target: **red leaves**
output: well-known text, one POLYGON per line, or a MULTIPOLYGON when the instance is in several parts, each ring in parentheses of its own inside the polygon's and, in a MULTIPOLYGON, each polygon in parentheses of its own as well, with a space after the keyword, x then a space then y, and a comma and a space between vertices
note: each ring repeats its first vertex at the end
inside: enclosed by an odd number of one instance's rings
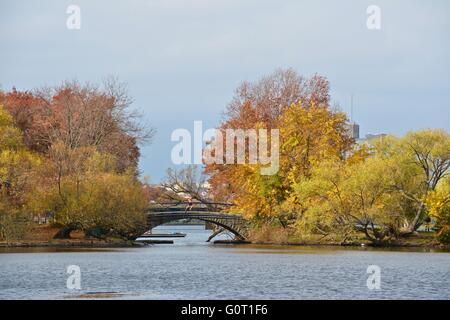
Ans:
POLYGON ((131 115, 126 110, 131 102, 124 91, 112 83, 109 87, 103 90, 90 85, 81 85, 77 82, 70 82, 58 87, 39 90, 33 93, 28 91, 22 92, 18 91, 14 88, 9 92, 0 92, 0 103, 12 116, 15 124, 23 133, 25 146, 34 151, 46 154, 53 143, 60 142, 71 148, 92 146, 102 152, 110 153, 117 157, 120 168, 124 171, 128 168, 137 168, 140 153, 137 143, 140 128, 133 122, 135 115, 131 115))

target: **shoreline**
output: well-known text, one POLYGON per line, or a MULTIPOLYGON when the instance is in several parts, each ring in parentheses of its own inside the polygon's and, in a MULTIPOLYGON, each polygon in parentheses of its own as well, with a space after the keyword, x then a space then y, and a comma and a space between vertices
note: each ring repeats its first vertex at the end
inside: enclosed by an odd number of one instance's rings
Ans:
MULTIPOLYGON (((24 241, 19 240, 8 242, 0 242, 0 248, 74 248, 95 248, 132 248, 147 247, 153 244, 173 244, 173 241, 145 241, 115 241, 93 240, 87 240, 71 239, 69 240, 35 241, 28 240, 24 241)), ((266 246, 289 247, 312 247, 361 248, 399 249, 423 249, 450 250, 450 245, 444 245, 437 243, 422 243, 418 242, 394 243, 383 245, 376 245, 368 243, 350 243, 344 244, 332 242, 327 243, 321 242, 298 242, 280 243, 244 241, 240 240, 235 241, 231 240, 217 240, 212 243, 218 245, 257 245, 266 246)))
POLYGON ((309 242, 296 242, 282 243, 260 242, 238 241, 235 242, 228 240, 223 241, 219 240, 214 242, 214 244, 223 245, 244 245, 248 244, 255 245, 267 246, 290 247, 321 247, 352 248, 368 248, 391 249, 425 249, 446 250, 450 251, 450 245, 445 245, 437 243, 435 244, 409 243, 394 243, 383 245, 379 245, 364 243, 351 243, 343 244, 331 242, 327 243, 309 242))
POLYGON ((56 240, 54 241, 20 241, 4 242, 0 242, 0 248, 116 248, 139 247, 143 247, 147 245, 147 244, 134 241, 114 242, 103 241, 95 240, 75 240, 56 240))
MULTIPOLYGON (((156 244, 160 244, 169 245, 174 243, 173 239, 168 238, 163 240, 159 239, 131 240, 125 240, 120 238, 108 237, 104 239, 90 238, 86 238, 84 234, 80 232, 73 232, 71 237, 67 239, 53 239, 59 229, 46 225, 41 226, 37 226, 30 232, 26 238, 6 241, 0 241, 0 248, 43 248, 78 249, 89 248, 93 249, 110 248, 132 248, 147 247, 156 244)), ((446 250, 450 251, 450 244, 445 245, 437 242, 433 234, 425 233, 416 233, 410 237, 393 241, 378 245, 369 242, 362 238, 344 243, 331 239, 301 239, 293 237, 280 242, 269 239, 261 239, 253 241, 243 240, 218 240, 211 242, 216 245, 253 245, 287 247, 313 247, 360 248, 406 249, 439 250, 446 250)))

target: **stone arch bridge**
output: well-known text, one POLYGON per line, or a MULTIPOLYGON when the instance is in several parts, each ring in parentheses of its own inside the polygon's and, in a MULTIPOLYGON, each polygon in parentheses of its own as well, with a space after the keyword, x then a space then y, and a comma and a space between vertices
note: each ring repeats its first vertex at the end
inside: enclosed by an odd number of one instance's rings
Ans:
POLYGON ((218 203, 197 203, 193 204, 185 203, 167 203, 163 204, 156 204, 149 208, 147 212, 148 216, 147 220, 148 226, 150 230, 158 226, 169 222, 186 219, 195 219, 211 223, 218 227, 208 241, 210 241, 213 237, 226 230, 230 232, 239 240, 245 240, 248 236, 248 222, 240 214, 236 214, 225 212, 223 212, 230 204, 218 203))

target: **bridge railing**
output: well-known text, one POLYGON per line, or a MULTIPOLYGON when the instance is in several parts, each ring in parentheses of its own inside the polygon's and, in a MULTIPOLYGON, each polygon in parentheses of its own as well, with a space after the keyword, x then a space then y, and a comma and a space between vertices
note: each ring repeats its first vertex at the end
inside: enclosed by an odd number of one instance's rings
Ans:
POLYGON ((177 211, 181 212, 182 211, 193 211, 212 212, 210 211, 216 212, 221 211, 233 205, 229 203, 211 202, 195 202, 191 203, 187 202, 168 202, 164 203, 151 203, 147 211, 150 212, 160 212, 177 211))

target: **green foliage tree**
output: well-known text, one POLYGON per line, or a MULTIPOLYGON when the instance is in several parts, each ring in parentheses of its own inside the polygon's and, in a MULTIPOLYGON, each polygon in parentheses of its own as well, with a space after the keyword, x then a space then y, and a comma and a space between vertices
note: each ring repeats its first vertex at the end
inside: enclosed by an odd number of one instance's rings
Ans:
POLYGON ((46 210, 53 213, 53 223, 62 227, 56 238, 70 238, 70 231, 77 230, 83 231, 86 235, 101 238, 107 236, 117 236, 127 239, 133 239, 144 232, 146 224, 144 212, 148 202, 141 184, 134 176, 132 170, 122 173, 118 173, 114 157, 108 154, 100 153, 91 148, 79 148, 73 149, 66 146, 62 143, 57 143, 52 147, 50 161, 44 176, 54 177, 45 183, 50 187, 41 189, 35 198, 35 210, 40 211, 46 210))
POLYGON ((302 233, 318 233, 324 236, 331 236, 344 242, 353 238, 357 232, 362 232, 369 241, 376 244, 381 244, 392 239, 398 235, 397 230, 404 210, 400 206, 402 198, 390 190, 390 176, 386 174, 387 164, 385 160, 377 158, 370 158, 356 163, 347 163, 343 161, 325 161, 313 169, 311 177, 303 180, 295 184, 293 196, 301 203, 300 214, 297 221, 297 226, 302 233))
POLYGON ((327 236, 332 235, 345 241, 357 232, 362 232, 370 242, 379 244, 408 235, 417 230, 432 210, 434 217, 440 221, 442 234, 446 234, 446 212, 445 183, 440 181, 447 181, 449 164, 449 135, 441 130, 428 130, 411 133, 400 139, 390 136, 371 142, 366 156, 348 157, 342 160, 331 160, 318 162, 313 168, 310 177, 304 177, 294 184, 294 190, 285 207, 297 213, 297 228, 304 233, 318 233, 327 236))
POLYGON ((31 193, 36 178, 34 170, 40 165, 40 161, 39 157, 25 149, 22 142, 22 138, 20 130, 14 127, 11 116, 0 106, 0 238, 5 240, 16 239, 22 237, 28 229, 32 218, 26 209, 26 205, 31 193))
POLYGON ((428 210, 429 215, 436 221, 437 234, 439 241, 446 244, 450 244, 450 177, 446 176, 437 186, 435 190, 428 195, 426 203, 428 210))
POLYGON ((436 129, 432 130, 423 130, 409 133, 404 137, 398 140, 387 148, 387 153, 392 159, 391 165, 389 169, 392 174, 393 180, 392 185, 394 190, 401 194, 412 209, 405 217, 401 233, 407 235, 417 230, 422 224, 427 215, 427 210, 426 201, 430 193, 434 191, 442 179, 446 178, 449 174, 450 162, 450 136, 445 130, 436 129))
POLYGON ((56 237, 69 237, 72 230, 80 230, 91 236, 103 237, 107 235, 132 238, 144 231, 146 199, 138 178, 139 143, 151 140, 154 130, 140 124, 140 117, 131 107, 132 100, 127 94, 125 85, 110 77, 100 86, 87 84, 83 85, 75 81, 64 83, 60 86, 27 92, 19 92, 14 89, 10 92, 0 91, 0 103, 6 107, 0 110, 0 232, 12 240, 19 233, 10 231, 23 224, 15 222, 28 221, 42 214, 53 217, 52 222, 61 228, 56 237))

